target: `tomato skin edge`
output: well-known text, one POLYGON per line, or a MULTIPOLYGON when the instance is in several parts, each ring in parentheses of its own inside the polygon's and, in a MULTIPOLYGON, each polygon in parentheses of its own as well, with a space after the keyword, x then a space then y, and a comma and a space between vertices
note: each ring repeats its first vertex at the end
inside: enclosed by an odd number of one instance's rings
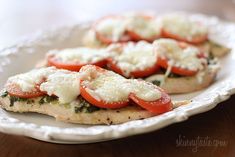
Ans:
MULTIPOLYGON (((59 69, 64 69, 72 71, 78 71, 84 66, 89 64, 75 64, 63 63, 55 60, 57 59, 53 58, 53 56, 50 56, 47 58, 47 62, 48 66, 54 66, 59 69)), ((107 64, 107 60, 105 59, 103 60, 102 60, 92 63, 88 63, 94 65, 101 67, 103 67, 107 64)))
POLYGON ((109 44, 107 45, 114 43, 125 43, 129 41, 132 41, 131 37, 127 34, 127 36, 124 32, 124 36, 117 41, 113 41, 113 40, 107 37, 106 37, 100 33, 96 30, 96 25, 97 25, 103 20, 110 18, 124 18, 126 17, 115 15, 108 15, 110 16, 106 16, 98 20, 93 24, 92 29, 95 33, 97 39, 105 44, 109 44))
POLYGON ((149 67, 144 70, 138 70, 130 72, 130 76, 125 76, 125 74, 120 67, 118 67, 114 60, 111 58, 109 58, 107 59, 108 63, 108 67, 113 71, 121 75, 129 78, 130 77, 138 78, 142 77, 146 77, 151 75, 157 72, 160 68, 160 65, 159 67, 156 60, 156 64, 152 67, 149 67))
POLYGON ((163 28, 162 31, 162 36, 165 38, 171 38, 176 40, 181 41, 195 45, 205 42, 208 38, 208 34, 204 35, 205 36, 200 37, 190 40, 187 39, 179 36, 175 34, 171 33, 167 31, 163 28))
MULTIPOLYGON (((198 70, 194 70, 196 71, 192 70, 185 69, 178 67, 172 66, 171 71, 173 73, 184 76, 193 76, 197 74, 198 72, 198 70)), ((169 68, 168 67, 168 60, 164 58, 160 57, 158 57, 158 65, 165 69, 169 68)))
POLYGON ((6 89, 6 90, 10 96, 13 96, 21 98, 36 98, 42 96, 43 96, 46 94, 42 92, 38 89, 36 88, 35 87, 36 91, 30 92, 23 92, 16 84, 12 84, 8 83, 8 85, 7 83, 5 87, 6 89))
POLYGON ((155 101, 146 101, 137 97, 134 93, 130 93, 129 98, 133 101, 138 105, 150 112, 157 114, 161 114, 172 110, 173 108, 173 106, 169 95, 165 93, 163 89, 157 88, 160 89, 162 95, 161 98, 155 101))
POLYGON ((87 101, 93 105, 98 107, 105 108, 115 109, 124 107, 128 105, 129 105, 129 100, 127 101, 121 102, 109 103, 104 102, 106 101, 100 100, 100 101, 96 99, 86 91, 87 86, 86 88, 83 84, 82 86, 82 82, 81 80, 80 92, 81 96, 87 101))

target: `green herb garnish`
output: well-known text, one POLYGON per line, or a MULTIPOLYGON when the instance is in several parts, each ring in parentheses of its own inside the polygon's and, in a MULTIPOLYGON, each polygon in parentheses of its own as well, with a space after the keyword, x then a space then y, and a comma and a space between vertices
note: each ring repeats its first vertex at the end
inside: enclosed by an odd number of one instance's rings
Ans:
POLYGON ((48 96, 43 96, 39 101, 40 106, 41 105, 45 103, 50 103, 54 101, 57 101, 58 99, 58 98, 54 96, 50 96, 46 95, 48 96))
POLYGON ((91 104, 81 97, 78 98, 80 102, 79 106, 75 106, 74 109, 75 113, 82 113, 80 112, 90 113, 100 110, 101 108, 91 105, 91 104))
POLYGON ((7 91, 3 91, 5 92, 1 93, 1 96, 2 98, 7 97, 8 93, 7 91))
POLYGON ((42 97, 39 101, 40 106, 41 105, 45 103, 44 97, 42 97))
POLYGON ((27 102, 25 103, 30 104, 36 102, 32 99, 27 99, 27 102))
POLYGON ((29 100, 25 98, 16 97, 14 96, 10 96, 10 107, 14 106, 14 103, 18 101, 19 102, 23 102, 29 100))
POLYGON ((167 76, 170 78, 178 78, 183 76, 177 74, 171 73, 167 76))
POLYGON ((154 80, 151 82, 155 85, 160 86, 161 82, 160 80, 154 80))

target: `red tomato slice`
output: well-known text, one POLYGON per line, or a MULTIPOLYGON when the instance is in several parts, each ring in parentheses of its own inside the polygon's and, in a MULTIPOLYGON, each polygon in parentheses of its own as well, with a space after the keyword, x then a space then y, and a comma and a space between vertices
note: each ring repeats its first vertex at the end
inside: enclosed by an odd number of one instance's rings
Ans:
POLYGON ((78 71, 80 70, 82 66, 90 64, 99 66, 100 67, 104 67, 107 63, 106 59, 101 60, 93 63, 82 64, 76 63, 65 63, 57 59, 53 56, 49 56, 47 59, 48 65, 51 66, 55 66, 56 68, 69 70, 72 71, 78 71))
MULTIPOLYGON (((149 38, 146 38, 142 36, 133 30, 131 29, 127 29, 127 31, 128 35, 133 39, 131 40, 137 41, 144 40, 150 42, 152 42, 156 39, 160 37, 160 35, 156 35, 149 38)), ((138 15, 144 18, 146 20, 153 20, 153 17, 148 15, 146 15, 140 14, 142 15, 138 15)))
POLYGON ((129 36, 131 37, 133 41, 137 41, 144 40, 148 42, 153 42, 154 40, 159 38, 161 36, 157 35, 150 38, 147 38, 143 37, 135 32, 131 30, 129 30, 127 31, 129 36))
MULTIPOLYGON (((178 67, 174 66, 172 66, 171 71, 173 73, 180 75, 187 76, 191 76, 195 75, 198 71, 199 70, 191 70, 178 67)), ((169 68, 168 67, 168 59, 160 57, 158 57, 158 61, 157 61, 159 66, 163 67, 165 69, 169 68)))
POLYGON ((162 29, 162 36, 166 38, 171 38, 176 40, 185 42, 193 44, 199 44, 206 41, 208 39, 208 35, 207 34, 205 35, 196 37, 190 40, 182 37, 180 36, 167 31, 164 29, 162 29))
POLYGON ((6 89, 10 96, 14 96, 22 98, 34 98, 45 95, 46 94, 42 92, 37 88, 35 86, 35 91, 29 92, 23 92, 17 84, 12 83, 9 83, 6 85, 6 89))
POLYGON ((136 96, 136 94, 132 93, 129 95, 129 98, 135 102, 137 104, 143 108, 153 113, 158 114, 164 113, 169 111, 172 110, 173 107, 172 104, 170 97, 167 93, 160 88, 156 86, 156 87, 161 93, 161 98, 157 100, 153 101, 146 101, 136 96))
POLYGON ((128 34, 124 33, 122 37, 117 41, 114 41, 108 37, 104 35, 98 31, 97 32, 96 26, 101 22, 104 20, 106 20, 110 18, 117 18, 122 19, 125 17, 112 15, 111 16, 107 16, 102 18, 95 23, 93 27, 93 29, 95 32, 96 36, 98 39, 99 40, 102 42, 106 44, 117 43, 124 43, 132 40, 130 36, 128 34))
POLYGON ((110 108, 112 109, 124 107, 128 105, 129 103, 129 99, 128 101, 116 102, 109 103, 104 101, 105 100, 98 100, 90 94, 89 95, 89 91, 88 93, 86 89, 89 87, 87 87, 83 85, 82 86, 82 82, 81 80, 80 93, 81 91, 81 96, 87 101, 93 105, 98 107, 105 108, 110 108))
MULTIPOLYGON (((140 78, 141 77, 146 77, 151 75, 157 72, 160 68, 157 63, 156 61, 156 64, 154 66, 146 68, 147 69, 142 70, 138 70, 130 72, 130 77, 140 78)), ((119 74, 126 77, 125 74, 125 73, 121 68, 117 66, 117 62, 116 64, 115 61, 111 58, 109 58, 108 61, 108 65, 110 69, 119 74)))
MULTIPOLYGON (((83 84, 83 81, 85 80, 81 80, 80 87, 80 92, 82 97, 90 103, 95 106, 103 108, 110 108, 114 109, 115 108, 119 108, 127 106, 129 104, 129 100, 120 102, 115 102, 109 103, 103 100, 98 100, 88 92, 87 91, 89 88, 83 84)), ((85 66, 79 71, 82 72, 87 70, 87 68, 95 67, 97 73, 101 73, 105 75, 106 74, 104 73, 108 71, 104 69, 99 67, 90 65, 91 66, 85 66)), ((94 75, 90 74, 93 76, 89 77, 95 79, 97 75, 94 75)))

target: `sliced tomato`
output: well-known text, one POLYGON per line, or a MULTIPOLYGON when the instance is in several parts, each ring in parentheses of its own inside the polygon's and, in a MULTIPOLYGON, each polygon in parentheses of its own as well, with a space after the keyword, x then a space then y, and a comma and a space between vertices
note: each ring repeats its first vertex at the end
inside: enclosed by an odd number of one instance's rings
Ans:
MULTIPOLYGON (((90 89, 89 88, 83 84, 83 81, 85 80, 81 80, 80 87, 80 92, 82 97, 87 101, 93 105, 98 107, 105 108, 110 108, 114 109, 115 108, 119 108, 127 106, 129 104, 129 100, 125 101, 117 102, 112 102, 112 103, 104 101, 105 100, 99 100, 93 96, 88 92, 86 91, 90 89)), ((87 65, 89 66, 85 66, 79 71, 81 72, 85 71, 90 68, 92 67, 96 69, 96 73, 100 73, 104 75, 106 74, 104 73, 108 71, 104 69, 97 66, 91 65, 87 65)), ((93 76, 89 77, 95 79, 95 77, 98 75, 94 75, 90 74, 93 76)), ((92 90, 91 88, 90 90, 92 90)))
POLYGON ((94 97, 88 92, 87 91, 88 87, 87 87, 81 84, 83 83, 81 82, 80 90, 81 94, 82 97, 87 101, 93 105, 98 107, 105 108, 110 108, 112 109, 124 107, 128 105, 129 104, 128 102, 130 101, 126 100, 128 101, 115 102, 109 103, 111 102, 106 102, 103 100, 99 100, 94 97))
MULTIPOLYGON (((156 39, 160 37, 160 34, 153 36, 149 38, 146 38, 142 36, 136 32, 132 29, 127 29, 127 31, 128 35, 133 39, 131 40, 137 41, 144 40, 150 42, 152 42, 156 39)), ((146 20, 151 21, 149 20, 153 20, 154 17, 147 15, 146 15, 140 14, 142 15, 138 15, 140 16, 146 20)))
POLYGON ((69 70, 72 71, 78 71, 80 70, 82 66, 90 64, 95 65, 100 67, 104 67, 107 63, 106 59, 101 60, 96 62, 84 64, 74 63, 65 63, 57 59, 53 56, 49 56, 47 59, 48 65, 51 66, 55 66, 56 68, 69 70))
MULTIPOLYGON (((151 67, 147 67, 146 69, 142 70, 137 70, 130 72, 130 77, 140 78, 141 77, 146 77, 151 75, 157 72, 160 68, 157 63, 157 61, 155 65, 151 67)), ((125 73, 117 64, 112 58, 107 59, 108 61, 108 65, 110 69, 119 74, 123 76, 125 76, 125 73)))
POLYGON ((202 36, 195 37, 190 40, 186 38, 179 36, 181 35, 174 34, 170 32, 169 32, 163 28, 162 31, 162 36, 166 38, 171 38, 176 40, 185 42, 193 44, 199 44, 206 41, 208 39, 208 35, 206 34, 202 36))
POLYGON ((153 42, 154 40, 159 38, 161 36, 157 35, 150 37, 152 38, 147 38, 143 37, 137 33, 131 30, 129 30, 127 31, 129 36, 131 37, 133 41, 138 41, 143 40, 149 42, 153 42))
POLYGON ((39 97, 45 95, 45 93, 40 91, 35 85, 35 87, 34 91, 28 92, 23 92, 17 84, 12 83, 8 83, 7 82, 6 89, 10 96, 14 96, 22 98, 34 98, 39 97))
POLYGON ((158 114, 164 113, 169 111, 172 110, 173 106, 169 95, 163 90, 160 88, 156 86, 156 87, 161 93, 161 98, 154 101, 146 101, 140 98, 134 93, 130 93, 129 98, 137 104, 143 108, 153 113, 158 114))
MULTIPOLYGON (((174 66, 172 66, 171 71, 173 73, 180 75, 187 76, 191 76, 195 75, 198 71, 199 70, 191 70, 187 69, 174 66)), ((168 64, 168 59, 160 57, 158 57, 158 62, 157 60, 158 65, 164 68, 165 69, 167 69, 169 65, 168 64)))
POLYGON ((106 20, 110 18, 122 19, 125 17, 112 15, 111 16, 107 16, 102 18, 95 23, 93 27, 93 29, 95 32, 96 36, 98 39, 99 40, 105 44, 118 43, 124 43, 132 40, 130 36, 126 33, 123 34, 123 35, 118 41, 114 41, 108 37, 98 31, 96 28, 97 25, 104 20, 106 20))

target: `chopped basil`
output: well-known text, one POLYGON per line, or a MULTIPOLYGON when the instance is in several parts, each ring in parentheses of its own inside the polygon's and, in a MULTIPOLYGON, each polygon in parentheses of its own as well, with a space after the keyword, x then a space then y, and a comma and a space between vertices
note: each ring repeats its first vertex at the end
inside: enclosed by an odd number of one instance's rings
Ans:
POLYGON ((160 80, 154 80, 151 82, 155 85, 160 86, 161 82, 160 80))
POLYGON ((90 106, 86 108, 86 113, 91 113, 99 110, 101 109, 95 106, 91 105, 90 106))
POLYGON ((14 96, 10 96, 10 105, 11 107, 15 105, 13 104, 18 101, 19 102, 23 102, 28 100, 25 98, 16 97, 14 96))
POLYGON ((44 97, 42 97, 39 101, 40 106, 41 105, 45 103, 44 97))
POLYGON ((81 97, 78 98, 80 102, 79 106, 75 106, 74 109, 75 113, 82 113, 80 112, 90 113, 100 110, 101 108, 94 106, 89 103, 84 99, 81 97))
POLYGON ((178 78, 183 76, 177 74, 171 73, 167 76, 170 78, 178 78))
POLYGON ((3 98, 7 96, 8 94, 7 90, 6 92, 5 90, 2 94, 1 92, 1 97, 3 98))
POLYGON ((32 99, 27 99, 27 102, 25 103, 30 104, 36 102, 32 99))
POLYGON ((53 101, 59 100, 58 99, 58 97, 52 96, 46 96, 46 102, 49 103, 53 101))
POLYGON ((50 96, 46 95, 47 96, 43 96, 39 101, 40 106, 41 105, 45 103, 50 103, 54 101, 57 101, 58 99, 58 98, 54 96, 50 96))

